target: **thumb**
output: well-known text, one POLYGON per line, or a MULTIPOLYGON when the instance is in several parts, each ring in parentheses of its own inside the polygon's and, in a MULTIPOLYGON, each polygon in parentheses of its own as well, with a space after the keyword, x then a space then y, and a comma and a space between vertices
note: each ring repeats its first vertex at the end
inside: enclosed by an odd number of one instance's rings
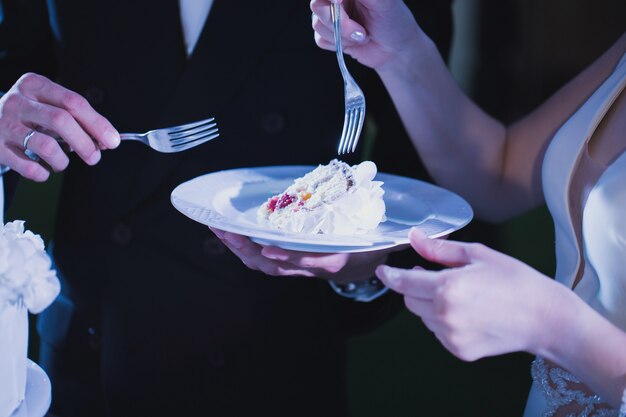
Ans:
POLYGON ((416 227, 412 227, 409 233, 410 244, 417 253, 425 259, 432 262, 441 264, 450 267, 454 267, 463 266, 469 264, 472 260, 468 253, 466 243, 446 240, 442 239, 431 239, 421 230, 416 227))

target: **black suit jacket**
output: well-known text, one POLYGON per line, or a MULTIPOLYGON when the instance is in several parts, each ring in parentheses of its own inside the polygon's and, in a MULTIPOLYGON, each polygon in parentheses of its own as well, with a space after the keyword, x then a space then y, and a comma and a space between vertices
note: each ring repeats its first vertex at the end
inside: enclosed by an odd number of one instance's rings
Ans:
MULTIPOLYGON (((343 117, 343 89, 334 54, 316 48, 310 26, 310 13, 307 1, 216 0, 192 57, 185 57, 177 0, 50 0, 49 9, 56 63, 45 68, 59 83, 82 94, 122 132, 142 131, 216 116, 221 138, 180 154, 159 154, 138 143, 123 143, 116 151, 106 152, 97 167, 88 167, 74 157, 64 177, 54 241, 54 256, 65 281, 64 292, 100 336, 101 377, 107 410, 112 415, 243 415, 254 412, 266 415, 346 415, 346 337, 388 317, 399 305, 392 295, 369 304, 355 303, 335 295, 323 280, 268 277, 250 270, 220 244, 207 228, 186 218, 172 207, 168 198, 175 185, 208 172, 246 166, 324 163, 334 157, 343 117)), ((411 150, 390 103, 372 72, 351 65, 369 98, 368 113, 393 136, 384 138, 386 150, 398 143, 411 150)), ((413 2, 425 12, 438 11, 442 19, 424 15, 438 32, 430 34, 447 44, 450 33, 449 1, 413 2)), ((383 171, 398 172, 398 166, 419 166, 414 151, 376 160, 383 171)), ((43 329, 42 337, 53 339, 54 328, 43 329)), ((32 61, 20 69, 38 68, 32 61)), ((358 162, 359 155, 347 158, 347 162, 358 162)))

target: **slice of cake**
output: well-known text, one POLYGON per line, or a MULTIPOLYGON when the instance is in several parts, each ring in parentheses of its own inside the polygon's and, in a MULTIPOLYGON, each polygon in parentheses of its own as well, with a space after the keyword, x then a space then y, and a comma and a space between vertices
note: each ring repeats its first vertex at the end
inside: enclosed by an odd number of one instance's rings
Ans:
POLYGON ((373 181, 377 171, 376 165, 369 160, 355 166, 351 166, 334 158, 328 165, 321 165, 297 180, 282 193, 269 198, 258 210, 257 215, 260 222, 265 222, 276 228, 292 232, 347 235, 364 233, 377 227, 385 218, 385 206, 381 181, 373 181))

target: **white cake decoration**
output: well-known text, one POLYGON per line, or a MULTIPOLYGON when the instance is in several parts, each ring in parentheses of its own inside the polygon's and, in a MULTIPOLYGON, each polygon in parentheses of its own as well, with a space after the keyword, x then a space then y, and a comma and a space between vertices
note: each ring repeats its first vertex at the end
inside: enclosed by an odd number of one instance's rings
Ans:
POLYGON ((60 290, 60 285, 55 271, 51 269, 51 261, 44 249, 43 240, 37 235, 24 230, 24 221, 14 221, 0 226, 0 417, 11 416, 24 399, 26 384, 27 347, 28 335, 28 310, 35 315, 47 307, 56 297, 60 290))
POLYGON ((328 165, 321 165, 297 180, 282 193, 269 198, 258 210, 257 215, 259 222, 268 223, 273 227, 291 232, 340 235, 363 234, 375 228, 385 220, 385 206, 381 181, 374 181, 377 171, 376 165, 368 160, 355 166, 351 166, 334 158, 328 165))

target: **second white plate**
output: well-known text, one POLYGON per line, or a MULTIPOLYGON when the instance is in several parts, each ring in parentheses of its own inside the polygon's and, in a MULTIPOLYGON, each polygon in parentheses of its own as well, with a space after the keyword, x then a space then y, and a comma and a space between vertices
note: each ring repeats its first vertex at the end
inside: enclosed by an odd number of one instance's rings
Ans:
POLYGON ((13 412, 12 417, 44 417, 49 409, 51 402, 51 383, 46 373, 34 362, 29 359, 27 361, 27 372, 25 398, 22 404, 13 412))

